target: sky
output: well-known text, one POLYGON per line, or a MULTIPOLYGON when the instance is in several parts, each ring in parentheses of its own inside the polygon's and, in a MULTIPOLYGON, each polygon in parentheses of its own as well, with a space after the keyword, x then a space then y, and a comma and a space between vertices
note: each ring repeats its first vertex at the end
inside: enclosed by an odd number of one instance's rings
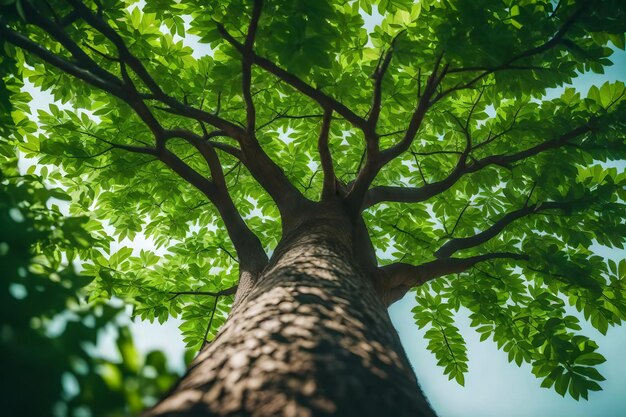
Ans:
POLYGON ((467 343, 469 370, 465 377, 465 387, 460 386, 443 375, 442 368, 437 366, 435 356, 426 349, 427 342, 424 338, 425 329, 419 330, 412 319, 411 309, 416 305, 411 293, 390 308, 390 315, 424 392, 440 417, 622 417, 626 409, 626 363, 624 356, 626 341, 626 327, 611 328, 605 337, 583 322, 583 333, 600 344, 599 350, 608 361, 597 368, 607 379, 602 385, 603 391, 590 393, 589 401, 576 401, 569 397, 562 398, 554 390, 540 387, 541 380, 532 375, 530 365, 523 363, 521 367, 508 362, 506 353, 497 349, 496 344, 490 340, 480 343, 478 333, 469 327, 468 311, 463 309, 456 316, 456 324, 467 343))
MULTIPOLYGON (((552 389, 540 388, 540 380, 533 376, 528 363, 519 367, 507 361, 507 354, 498 350, 492 341, 479 342, 478 335, 469 325, 467 311, 461 310, 457 316, 457 326, 467 342, 469 366, 465 387, 460 386, 446 377, 437 365, 433 354, 427 351, 424 330, 419 330, 413 321, 411 311, 415 305, 414 294, 410 293, 390 308, 391 318, 399 333, 404 347, 417 375, 423 390, 440 417, 620 417, 626 415, 626 327, 611 328, 605 337, 582 321, 583 333, 597 341, 607 362, 598 368, 608 380, 602 383, 603 391, 590 394, 590 400, 577 402, 569 397, 562 398, 552 389)), ((184 369, 183 358, 184 346, 178 326, 179 320, 172 319, 164 324, 141 322, 130 323, 138 349, 145 352, 155 349, 164 350, 174 367, 180 370, 184 369)), ((607 68, 605 75, 586 74, 576 79, 573 86, 584 95, 592 84, 601 85, 604 81, 626 80, 626 53, 619 51, 614 57, 614 66, 607 68)), ((114 332, 108 330, 100 339, 96 354, 115 359, 114 332)), ((50 100, 49 96, 31 90, 34 98, 33 108, 46 108, 50 100)), ((184 41, 196 50, 195 57, 210 53, 205 45, 199 46, 191 36, 184 41)), ((626 254, 623 250, 607 252, 602 248, 597 249, 601 255, 624 259, 626 254)), ((380 15, 365 16, 366 28, 370 29, 380 21, 380 15)), ((557 89, 548 94, 555 95, 561 92, 557 89)), ((626 170, 626 164, 622 163, 618 167, 626 170)))

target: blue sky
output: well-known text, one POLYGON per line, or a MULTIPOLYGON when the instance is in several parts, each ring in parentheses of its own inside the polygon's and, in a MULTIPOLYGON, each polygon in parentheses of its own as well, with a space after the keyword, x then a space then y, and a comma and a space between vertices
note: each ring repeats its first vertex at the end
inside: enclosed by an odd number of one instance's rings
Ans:
POLYGON ((493 341, 480 342, 478 334, 470 328, 466 310, 460 310, 456 323, 467 343, 469 363, 469 370, 464 388, 449 380, 437 365, 434 355, 427 351, 424 330, 419 330, 412 320, 411 309, 416 305, 411 294, 392 306, 390 313, 423 390, 440 417, 617 417, 624 416, 626 408, 626 362, 623 357, 626 344, 626 331, 624 327, 611 328, 605 337, 590 327, 583 325, 583 333, 600 343, 600 351, 608 361, 598 368, 607 379, 602 385, 603 391, 590 393, 590 400, 577 402, 569 397, 562 398, 554 390, 541 388, 540 381, 532 375, 530 365, 524 364, 519 368, 513 363, 507 362, 507 354, 497 349, 493 341))

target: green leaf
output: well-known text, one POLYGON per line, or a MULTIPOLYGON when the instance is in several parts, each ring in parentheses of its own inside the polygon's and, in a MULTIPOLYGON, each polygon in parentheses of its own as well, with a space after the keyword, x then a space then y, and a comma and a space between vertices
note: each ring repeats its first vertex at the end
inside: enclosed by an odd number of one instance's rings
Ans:
POLYGON ((575 359, 575 363, 583 365, 597 365, 605 362, 606 360, 603 355, 595 352, 586 353, 579 356, 575 359))
POLYGON ((570 374, 563 374, 556 379, 556 382, 554 387, 556 392, 562 396, 564 396, 567 391, 570 380, 570 374))

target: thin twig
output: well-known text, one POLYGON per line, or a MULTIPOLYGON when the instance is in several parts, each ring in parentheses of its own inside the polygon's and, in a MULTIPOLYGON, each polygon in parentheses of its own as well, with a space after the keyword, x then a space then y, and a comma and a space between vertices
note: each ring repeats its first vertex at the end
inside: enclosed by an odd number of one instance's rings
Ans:
POLYGON ((219 296, 215 298, 215 300, 214 305, 212 310, 208 324, 204 335, 202 344, 198 352, 198 355, 210 341, 207 340, 208 336, 214 316, 219 300, 219 296))

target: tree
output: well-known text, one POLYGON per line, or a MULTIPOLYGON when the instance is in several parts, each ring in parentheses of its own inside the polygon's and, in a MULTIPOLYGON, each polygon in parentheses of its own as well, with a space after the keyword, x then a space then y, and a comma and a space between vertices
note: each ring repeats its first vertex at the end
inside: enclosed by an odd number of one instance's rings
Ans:
POLYGON ((625 159, 626 88, 620 81, 592 88, 585 98, 569 87, 556 99, 546 97, 546 89, 561 88, 586 71, 602 72, 615 48, 624 49, 626 10, 621 1, 379 1, 225 1, 215 2, 148 0, 140 6, 114 0, 5 0, 0 12, 3 78, 5 130, 27 157, 38 158, 45 181, 62 186, 73 197, 71 212, 101 220, 112 237, 122 244, 145 237, 153 250, 77 248, 86 275, 92 275, 91 300, 123 297, 141 318, 164 320, 181 314, 187 342, 203 349, 170 394, 144 415, 425 416, 435 415, 420 390, 385 308, 412 290, 419 301, 415 316, 444 372, 462 384, 467 365, 464 343, 453 323, 452 313, 464 305, 483 340, 492 339, 518 364, 529 362, 542 385, 578 399, 600 389, 596 365, 604 361, 594 342, 581 334, 574 308, 603 333, 626 318, 626 263, 602 259, 588 248, 592 243, 624 248, 626 177, 607 162, 625 159), (51 93, 57 103, 39 111, 37 124, 25 114, 29 97, 21 90, 24 80, 51 93), (382 13, 382 23, 367 33, 362 16, 382 13), (192 49, 184 44, 192 38, 208 47, 192 49))

